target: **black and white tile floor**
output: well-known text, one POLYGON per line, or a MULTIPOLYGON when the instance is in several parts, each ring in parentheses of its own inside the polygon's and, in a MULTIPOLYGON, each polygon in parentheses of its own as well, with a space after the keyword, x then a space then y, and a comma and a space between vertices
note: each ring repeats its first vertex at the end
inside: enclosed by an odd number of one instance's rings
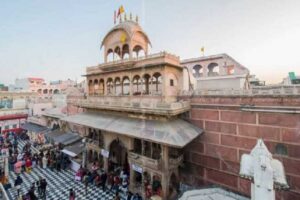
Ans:
MULTIPOLYGON (((87 194, 85 194, 85 189, 84 185, 80 182, 74 180, 75 172, 68 170, 57 172, 56 170, 52 171, 49 169, 43 169, 38 167, 34 167, 31 173, 22 173, 21 177, 23 181, 20 192, 21 195, 26 194, 29 190, 33 183, 36 183, 40 178, 44 178, 47 180, 46 199, 49 200, 68 200, 69 196, 69 189, 74 189, 76 196, 76 200, 111 200, 115 197, 114 193, 108 190, 104 191, 98 187, 96 187, 93 185, 89 185, 87 194)), ((9 181, 12 187, 7 190, 8 195, 11 200, 17 200, 17 191, 14 186, 14 182, 16 178, 16 174, 11 171, 9 174, 9 181)), ((20 140, 18 148, 21 149, 25 143, 20 140)))
MULTIPOLYGON (((63 200, 68 199, 69 191, 70 187, 74 190, 76 195, 76 199, 81 200, 112 200, 115 194, 107 190, 105 191, 99 188, 89 184, 87 195, 85 195, 85 190, 84 185, 80 182, 74 180, 74 172, 70 171, 59 171, 61 172, 52 171, 49 169, 43 169, 36 167, 29 174, 24 172, 21 176, 23 180, 21 190, 21 194, 26 194, 32 185, 32 184, 39 180, 39 177, 46 178, 47 182, 47 200, 63 200)), ((8 190, 8 194, 13 200, 17 199, 17 191, 15 187, 13 187, 8 190)), ((14 180, 16 179, 16 175, 14 172, 10 172, 10 176, 9 180, 12 186, 14 185, 14 180)))

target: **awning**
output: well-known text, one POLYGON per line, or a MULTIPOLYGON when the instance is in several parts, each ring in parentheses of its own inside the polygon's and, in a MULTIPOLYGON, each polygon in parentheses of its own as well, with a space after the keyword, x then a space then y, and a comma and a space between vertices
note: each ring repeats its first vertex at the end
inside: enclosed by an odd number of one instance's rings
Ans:
POLYGON ((21 128, 28 131, 33 132, 39 133, 47 130, 48 129, 47 127, 32 123, 28 122, 24 123, 26 124, 21 125, 21 127, 19 128, 21 128))
POLYGON ((182 148, 203 132, 203 130, 181 119, 176 119, 160 121, 156 120, 146 120, 111 114, 94 112, 86 112, 75 115, 72 115, 61 119, 61 120, 102 130, 119 134, 126 135, 130 137, 138 138, 147 140, 171 146, 178 147, 182 148))
POLYGON ((56 143, 60 143, 64 145, 69 145, 81 140, 81 138, 78 134, 69 132, 70 133, 66 133, 56 138, 54 138, 54 140, 56 143))
POLYGON ((64 132, 59 130, 55 130, 50 132, 45 135, 48 139, 55 143, 60 143, 64 145, 69 145, 74 143, 82 139, 81 138, 77 133, 68 132, 64 132))
POLYGON ((78 142, 72 145, 66 147, 61 151, 64 153, 72 157, 74 157, 81 153, 82 153, 83 149, 83 145, 81 141, 79 142, 78 142))

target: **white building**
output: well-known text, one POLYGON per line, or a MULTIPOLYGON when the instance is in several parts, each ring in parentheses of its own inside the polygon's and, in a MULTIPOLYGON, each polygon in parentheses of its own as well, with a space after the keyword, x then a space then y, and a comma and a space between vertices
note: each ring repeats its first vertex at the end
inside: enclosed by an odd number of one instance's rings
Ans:
POLYGON ((189 81, 194 90, 199 90, 222 89, 242 89, 248 86, 246 83, 249 72, 247 68, 243 66, 227 54, 217 54, 219 55, 206 56, 195 58, 187 59, 181 61, 181 65, 187 68, 188 72, 185 69, 184 74, 184 90, 189 90, 189 81))

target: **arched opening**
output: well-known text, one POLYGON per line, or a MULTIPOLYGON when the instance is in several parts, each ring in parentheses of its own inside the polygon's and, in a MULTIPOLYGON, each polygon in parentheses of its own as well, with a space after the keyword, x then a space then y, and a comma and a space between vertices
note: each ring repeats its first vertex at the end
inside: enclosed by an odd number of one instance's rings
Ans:
POLYGON ((152 93, 156 95, 161 95, 162 93, 162 78, 161 74, 157 72, 157 73, 154 74, 152 78, 152 84, 153 88, 152 89, 152 93))
POLYGON ((115 60, 114 59, 114 53, 112 49, 109 49, 107 52, 106 58, 108 62, 115 60))
POLYGON ((122 85, 122 94, 125 95, 130 95, 130 81, 128 77, 127 76, 123 78, 122 85))
POLYGON ((122 48, 122 59, 129 59, 129 45, 128 44, 124 44, 122 48))
POLYGON ((42 89, 38 89, 37 91, 40 95, 42 93, 42 89))
POLYGON ((102 79, 100 79, 99 84, 99 93, 100 95, 104 95, 104 91, 105 93, 104 88, 104 80, 102 79))
POLYGON ((141 95, 142 93, 142 81, 140 77, 141 76, 135 75, 133 78, 133 95, 141 95))
POLYGON ((114 88, 113 79, 112 78, 108 78, 107 81, 107 93, 108 95, 112 95, 113 93, 113 86, 114 88))
POLYGON ((145 56, 145 52, 143 48, 139 45, 135 45, 137 46, 134 46, 133 51, 133 56, 134 58, 138 58, 142 56, 145 56))
POLYGON ((283 143, 278 143, 277 145, 276 143, 275 150, 275 154, 284 156, 288 156, 288 150, 286 146, 287 145, 281 144, 283 143))
POLYGON ((208 76, 218 76, 219 74, 219 65, 216 63, 210 63, 208 66, 208 76))
POLYGON ((94 92, 93 85, 93 81, 91 80, 89 80, 88 87, 89 89, 89 93, 91 96, 94 92))
POLYGON ((173 172, 170 178, 169 185, 169 195, 168 199, 173 200, 178 199, 179 191, 179 182, 175 174, 173 172))
POLYGON ((51 88, 49 91, 49 94, 52 94, 53 92, 53 90, 51 88))
POLYGON ((197 65, 193 66, 193 71, 192 72, 194 77, 197 78, 204 76, 203 75, 203 67, 200 65, 197 65))
POLYGON ((118 168, 121 169, 121 168, 129 170, 128 169, 128 163, 127 154, 127 150, 122 142, 118 139, 115 139, 110 145, 109 152, 109 171, 112 171, 118 168))
POLYGON ((48 92, 47 88, 46 90, 45 88, 43 91, 43 94, 47 94, 48 92))
POLYGON ((95 79, 94 82, 94 94, 97 95, 99 94, 99 83, 97 79, 95 79))
POLYGON ((57 89, 55 89, 53 93, 55 94, 59 94, 59 90, 57 89))
POLYGON ((122 89, 121 82, 119 77, 115 78, 115 95, 121 95, 122 93, 122 89))
POLYGON ((144 76, 143 74, 142 85, 143 94, 146 95, 150 94, 151 80, 151 76, 149 74, 145 74, 144 76))
POLYGON ((121 58, 121 50, 119 46, 117 46, 116 48, 115 46, 114 53, 115 53, 114 56, 114 60, 120 60, 121 58))

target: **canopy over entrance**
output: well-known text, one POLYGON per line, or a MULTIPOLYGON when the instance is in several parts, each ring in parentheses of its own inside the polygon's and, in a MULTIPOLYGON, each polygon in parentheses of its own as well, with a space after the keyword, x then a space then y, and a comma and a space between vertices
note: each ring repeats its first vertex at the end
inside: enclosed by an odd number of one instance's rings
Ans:
POLYGON ((81 153, 82 153, 84 147, 83 146, 82 142, 80 141, 72 145, 66 147, 61 151, 64 153, 72 157, 74 157, 81 153))
POLYGON ((81 138, 78 134, 70 132, 65 132, 57 130, 50 132, 46 134, 46 137, 51 141, 55 143, 60 143, 66 146, 74 143, 81 140, 81 138))
POLYGON ((26 124, 21 125, 21 127, 19 128, 21 128, 28 131, 32 132, 36 132, 37 133, 42 132, 47 130, 47 127, 32 123, 28 122, 24 123, 26 124))
POLYGON ((179 119, 174 119, 166 121, 150 120, 140 119, 117 115, 104 113, 92 112, 87 112, 62 118, 62 120, 68 122, 82 125, 106 131, 129 136, 130 137, 138 138, 151 141, 158 143, 164 144, 170 146, 182 148, 203 132, 203 130, 183 120, 179 119))

